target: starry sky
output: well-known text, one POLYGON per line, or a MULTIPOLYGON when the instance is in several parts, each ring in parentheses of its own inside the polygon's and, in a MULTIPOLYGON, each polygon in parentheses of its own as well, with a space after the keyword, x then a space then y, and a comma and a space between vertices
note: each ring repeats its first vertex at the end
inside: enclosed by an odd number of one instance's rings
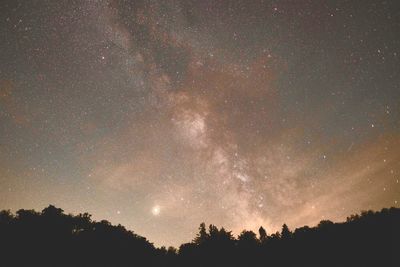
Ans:
POLYGON ((291 228, 318 223, 322 219, 341 221, 351 214, 366 210, 400 205, 400 1, 299 1, 153 0, 121 1, 115 0, 93 1, 39 0, 28 1, 2 0, 0 8, 0 209, 32 208, 40 210, 51 203, 71 213, 90 212, 95 220, 106 219, 115 224, 120 223, 158 245, 178 245, 193 238, 201 222, 223 226, 237 234, 243 229, 256 230, 261 224, 270 233, 277 231, 284 222, 291 228))

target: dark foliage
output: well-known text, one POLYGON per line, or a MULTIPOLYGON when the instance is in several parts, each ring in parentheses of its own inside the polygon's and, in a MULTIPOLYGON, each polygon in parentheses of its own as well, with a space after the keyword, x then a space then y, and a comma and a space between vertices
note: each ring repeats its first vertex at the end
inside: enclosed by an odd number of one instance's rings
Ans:
POLYGON ((369 211, 350 216, 345 223, 334 223, 330 221, 321 221, 317 227, 301 227, 292 232, 285 223, 282 227, 282 231, 269 235, 262 226, 259 230, 259 238, 253 231, 244 231, 236 238, 227 230, 211 225, 207 229, 204 223, 200 225, 199 232, 192 242, 181 245, 179 250, 172 247, 155 248, 150 242, 119 225, 115 226, 104 220, 99 222, 93 221, 88 213, 75 216, 63 214, 63 210, 50 205, 41 212, 30 210, 20 210, 13 214, 9 211, 0 211, 0 266, 173 266, 282 266, 321 266, 326 267, 353 266, 400 266, 400 209, 392 208, 376 212, 369 211))

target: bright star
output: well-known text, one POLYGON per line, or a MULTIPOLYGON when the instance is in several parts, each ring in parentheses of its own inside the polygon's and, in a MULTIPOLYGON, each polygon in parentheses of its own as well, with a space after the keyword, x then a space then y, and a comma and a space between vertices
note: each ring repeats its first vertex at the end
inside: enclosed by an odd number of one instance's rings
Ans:
POLYGON ((151 211, 154 216, 158 216, 160 213, 160 206, 159 205, 155 205, 155 207, 154 205, 151 211))

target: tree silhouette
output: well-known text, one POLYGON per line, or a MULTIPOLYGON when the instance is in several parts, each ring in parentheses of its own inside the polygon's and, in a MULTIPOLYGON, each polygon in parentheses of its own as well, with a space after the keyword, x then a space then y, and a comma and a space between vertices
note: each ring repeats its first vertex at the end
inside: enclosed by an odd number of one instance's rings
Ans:
POLYGON ((207 232, 206 227, 204 222, 200 224, 199 229, 199 233, 198 233, 193 241, 193 242, 197 244, 201 244, 205 242, 206 242, 207 239, 209 239, 209 234, 207 232))
POLYGON ((252 231, 243 230, 238 237, 238 243, 240 244, 244 244, 247 246, 257 246, 258 244, 258 242, 256 234, 252 231))
POLYGON ((207 230, 205 223, 200 224, 198 233, 192 242, 180 245, 179 250, 172 247, 155 248, 149 241, 120 225, 113 225, 105 219, 99 222, 93 221, 88 213, 73 215, 64 214, 62 209, 50 205, 40 212, 22 209, 13 214, 8 210, 0 211, 0 266, 64 266, 152 266, 177 267, 192 266, 196 267, 207 266, 283 266, 325 266, 329 267, 340 266, 348 267, 353 266, 387 266, 391 267, 398 266, 398 250, 400 242, 400 208, 383 209, 379 212, 365 211, 358 215, 349 216, 346 222, 338 224, 324 219, 315 227, 304 226, 291 232, 286 224, 282 225, 282 230, 269 236, 263 227, 259 228, 259 240, 254 232, 244 230, 234 239, 232 232, 210 224, 207 230))
POLYGON ((285 224, 283 224, 281 232, 281 238, 286 239, 287 239, 291 238, 292 234, 287 225, 285 224))
POLYGON ((261 226, 259 229, 259 239, 261 243, 264 243, 266 241, 267 237, 267 233, 265 229, 261 226))

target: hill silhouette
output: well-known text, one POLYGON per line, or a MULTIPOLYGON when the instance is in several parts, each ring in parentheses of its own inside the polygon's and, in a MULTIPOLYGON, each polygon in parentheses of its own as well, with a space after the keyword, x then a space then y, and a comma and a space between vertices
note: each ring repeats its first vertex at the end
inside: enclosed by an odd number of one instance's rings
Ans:
POLYGON ((200 224, 199 231, 192 242, 180 245, 179 249, 162 247, 157 248, 145 238, 129 231, 120 225, 113 225, 107 221, 93 221, 88 213, 73 215, 64 214, 63 210, 51 205, 39 212, 21 209, 14 214, 7 210, 0 211, 0 266, 166 266, 192 266, 196 267, 207 266, 314 266, 336 267, 349 266, 400 266, 400 209, 396 208, 383 209, 379 212, 367 211, 348 217, 345 223, 336 223, 326 220, 322 221, 315 227, 304 226, 291 231, 285 223, 282 227, 282 231, 270 234, 261 226, 258 234, 245 230, 236 238, 230 231, 211 225, 200 224))

